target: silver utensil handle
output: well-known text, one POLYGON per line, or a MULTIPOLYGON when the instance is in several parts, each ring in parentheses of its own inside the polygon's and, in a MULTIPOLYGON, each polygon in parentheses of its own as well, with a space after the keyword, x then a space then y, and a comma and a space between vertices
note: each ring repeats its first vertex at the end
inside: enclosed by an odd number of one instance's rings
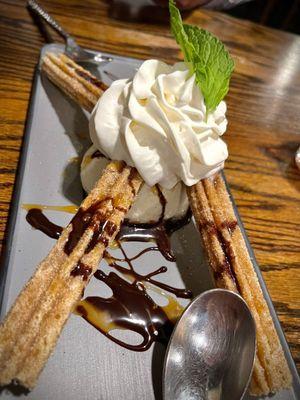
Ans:
POLYGON ((35 0, 28 0, 27 5, 28 3, 28 8, 35 12, 37 14, 41 17, 51 26, 66 40, 71 36, 56 22, 54 18, 49 15, 35 0))

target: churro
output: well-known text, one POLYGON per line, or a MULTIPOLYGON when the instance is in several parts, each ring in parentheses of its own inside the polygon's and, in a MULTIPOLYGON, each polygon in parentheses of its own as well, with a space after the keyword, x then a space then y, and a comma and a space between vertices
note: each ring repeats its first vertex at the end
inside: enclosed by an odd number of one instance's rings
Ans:
POLYGON ((61 236, 47 257, 41 262, 31 280, 28 282, 0 327, 0 385, 5 385, 15 381, 30 389, 34 387, 39 374, 56 344, 59 335, 65 323, 76 304, 81 297, 84 289, 90 278, 97 269, 105 249, 117 234, 126 213, 130 207, 142 183, 141 179, 135 169, 126 167, 124 163, 113 162, 108 165, 99 181, 88 197, 82 203, 79 210, 70 223, 63 231, 61 236))
POLYGON ((107 89, 106 85, 95 77, 88 71, 77 64, 72 60, 63 54, 47 53, 43 59, 42 65, 41 67, 51 81, 78 104, 88 111, 91 112, 102 93, 107 89))
POLYGON ((265 395, 276 392, 291 385, 291 376, 269 309, 265 300, 242 234, 239 226, 222 176, 218 174, 211 178, 201 181, 188 189, 188 193, 192 210, 203 241, 216 286, 239 292, 247 303, 255 320, 257 332, 257 350, 250 390, 253 395, 265 395))
MULTIPOLYGON (((105 249, 118 233, 120 226, 142 183, 142 179, 134 168, 128 167, 122 162, 111 162, 105 169, 95 187, 81 205, 71 222, 63 231, 56 244, 47 257, 41 262, 32 278, 26 285, 0 327, 0 385, 6 385, 12 382, 17 382, 30 389, 33 388, 40 373, 55 345, 62 329, 71 312, 82 295, 84 289, 90 278, 97 269, 105 249)), ((42 68, 50 79, 79 104, 89 110, 93 107, 105 88, 105 85, 64 55, 49 54, 44 57, 42 68)))

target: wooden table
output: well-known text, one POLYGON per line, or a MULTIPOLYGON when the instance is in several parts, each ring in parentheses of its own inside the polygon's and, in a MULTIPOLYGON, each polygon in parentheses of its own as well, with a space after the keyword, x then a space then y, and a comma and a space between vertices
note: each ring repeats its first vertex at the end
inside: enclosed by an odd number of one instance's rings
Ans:
MULTIPOLYGON (((226 174, 241 215, 296 363, 300 366, 300 174, 294 163, 295 152, 300 143, 300 38, 290 34, 265 28, 249 22, 234 19, 220 13, 206 12, 198 9, 187 16, 186 21, 206 28, 217 35, 225 42, 235 59, 236 66, 227 100, 229 125, 225 138, 229 146, 230 155, 226 167, 226 174)), ((0 174, 0 239, 4 237, 24 129, 34 68, 44 41, 24 5, 24 0, 0 0, 0 174)), ((110 18, 111 12, 107 2, 96 0, 77 1, 59 0, 41 0, 42 5, 72 34, 78 38, 79 43, 85 46, 110 52, 144 59, 152 57, 174 62, 180 58, 178 47, 171 35, 167 23, 130 23, 110 18)))

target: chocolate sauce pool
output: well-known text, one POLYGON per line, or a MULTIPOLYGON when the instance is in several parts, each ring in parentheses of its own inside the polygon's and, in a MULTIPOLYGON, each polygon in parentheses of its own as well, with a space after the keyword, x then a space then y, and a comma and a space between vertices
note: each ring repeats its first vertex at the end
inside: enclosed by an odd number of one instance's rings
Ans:
POLYGON ((167 293, 171 293, 180 298, 192 298, 192 292, 188 290, 175 288, 169 285, 162 283, 152 278, 155 276, 166 272, 167 268, 163 266, 146 275, 141 275, 135 270, 132 262, 148 252, 157 251, 157 247, 152 247, 145 249, 132 258, 127 256, 121 244, 119 243, 120 248, 124 258, 116 258, 105 251, 104 258, 107 263, 114 271, 118 271, 121 275, 114 272, 105 273, 99 270, 95 273, 94 277, 108 285, 111 289, 113 293, 110 298, 105 298, 97 296, 90 296, 79 302, 76 308, 76 313, 80 315, 98 330, 114 342, 130 350, 139 351, 144 351, 148 349, 155 340, 166 344, 169 338, 175 323, 183 311, 183 308, 174 297, 167 293), (132 345, 121 340, 112 335, 112 332, 117 329, 128 330, 137 333, 142 336, 142 341, 138 344, 132 345), (158 306, 147 292, 147 287, 155 291, 165 298, 169 303, 165 306, 158 306), (128 266, 119 265, 120 262, 124 263, 128 266))

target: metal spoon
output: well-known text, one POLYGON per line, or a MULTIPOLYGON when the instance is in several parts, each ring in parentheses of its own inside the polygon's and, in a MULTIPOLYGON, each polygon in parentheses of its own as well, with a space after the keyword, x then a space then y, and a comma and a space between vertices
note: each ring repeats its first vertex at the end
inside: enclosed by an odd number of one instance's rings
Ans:
POLYGON ((245 393, 249 383, 253 366, 256 341, 255 324, 252 316, 245 302, 238 294, 222 289, 214 289, 203 293, 194 300, 187 308, 177 323, 169 343, 165 359, 163 377, 163 388, 164 400, 237 400, 242 398, 245 393))
POLYGON ((105 64, 109 62, 113 61, 113 58, 104 55, 100 53, 97 53, 84 49, 78 45, 74 38, 60 26, 54 18, 46 11, 34 0, 28 0, 27 3, 28 8, 34 12, 51 26, 55 30, 56 30, 65 41, 65 52, 67 56, 68 56, 78 63, 81 62, 99 64, 105 64))

